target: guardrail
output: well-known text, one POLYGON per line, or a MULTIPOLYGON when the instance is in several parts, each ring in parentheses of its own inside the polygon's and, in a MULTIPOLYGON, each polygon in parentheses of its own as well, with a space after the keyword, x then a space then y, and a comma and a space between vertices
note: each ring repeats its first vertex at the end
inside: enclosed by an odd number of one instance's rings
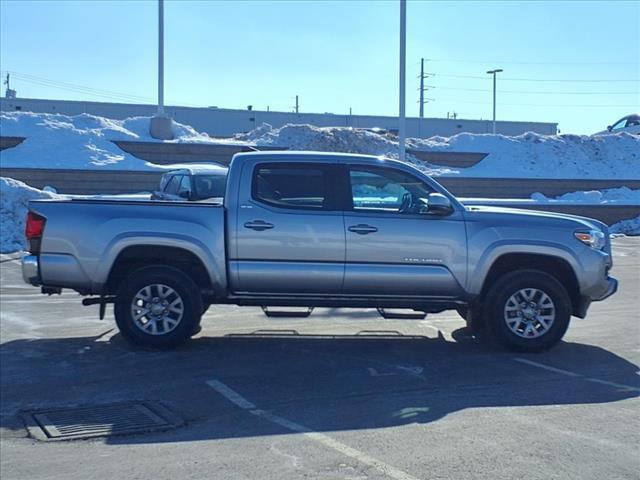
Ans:
POLYGON ((582 179, 532 179, 498 178, 452 177, 434 177, 438 182, 458 197, 495 198, 526 198, 537 191, 548 197, 556 197, 570 192, 581 191, 602 190, 623 187, 627 187, 631 189, 640 189, 640 180, 632 180, 616 179, 604 180, 582 179))
MULTIPOLYGON (((156 189, 162 172, 144 171, 96 170, 0 168, 0 175, 17 179, 37 188, 47 185, 55 187, 60 193, 81 194, 108 193, 132 193, 156 189)), ((525 198, 536 192, 552 197, 575 191, 600 190, 625 186, 632 189, 640 189, 640 180, 595 180, 535 179, 481 178, 448 177, 437 177, 436 180, 458 197, 467 198, 525 198)))
POLYGON ((0 136, 0 151, 5 149, 14 147, 18 145, 24 141, 26 137, 6 136, 0 136))
POLYGON ((586 204, 562 202, 542 203, 524 199, 520 200, 472 199, 459 198, 461 202, 466 205, 480 205, 543 211, 568 214, 597 219, 609 225, 616 223, 622 220, 634 218, 640 215, 640 205, 622 204, 586 204))
POLYGON ((162 171, 140 171, 96 170, 50 169, 0 168, 0 176, 9 177, 23 182, 31 186, 41 189, 45 186, 53 186, 59 193, 74 194, 86 194, 90 195, 103 193, 108 194, 132 193, 157 190, 162 171))
MULTIPOLYGON (((162 172, 101 171, 86 170, 32 169, 0 168, 0 175, 17 179, 37 188, 52 186, 60 193, 77 194, 88 194, 131 193, 156 190, 162 172)), ((521 208, 565 213, 595 218, 609 224, 640 215, 640 205, 621 205, 617 204, 589 205, 570 203, 539 203, 526 199, 519 200, 488 198, 467 198, 463 195, 458 195, 464 203, 471 205, 493 205, 514 208, 521 208)), ((520 187, 519 195, 527 194, 522 190, 521 181, 512 179, 455 179, 456 181, 465 180, 470 183, 457 183, 460 191, 487 191, 477 187, 478 180, 482 181, 480 186, 494 185, 497 190, 491 191, 494 197, 507 190, 511 191, 520 187), (517 187, 512 186, 516 181, 517 187)), ((577 189, 598 189, 604 184, 610 189, 614 184, 609 181, 561 181, 562 188, 573 191, 577 189)), ((540 183, 534 182, 537 190, 543 193, 552 191, 566 193, 553 186, 554 180, 544 180, 549 184, 546 188, 539 188, 540 183)), ((640 182, 619 181, 624 185, 634 188, 640 188, 640 182)), ((465 195, 468 197, 478 197, 482 195, 465 195)), ((441 182, 449 188, 446 182, 441 182)))
POLYGON ((122 150, 138 158, 157 164, 163 165, 181 163, 207 163, 211 162, 228 165, 234 154, 241 152, 275 150, 287 150, 287 147, 264 146, 251 146, 243 144, 218 144, 196 143, 172 143, 128 141, 112 141, 122 150))

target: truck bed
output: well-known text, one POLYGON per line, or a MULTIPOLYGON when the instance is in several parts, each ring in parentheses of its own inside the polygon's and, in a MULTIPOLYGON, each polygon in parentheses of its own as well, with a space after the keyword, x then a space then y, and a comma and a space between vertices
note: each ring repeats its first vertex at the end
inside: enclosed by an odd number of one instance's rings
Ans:
POLYGON ((90 284, 89 293, 99 293, 107 280, 111 266, 120 253, 128 247, 145 245, 185 248, 200 258, 211 270, 212 277, 226 286, 224 225, 225 213, 222 204, 147 200, 97 199, 76 199, 66 200, 40 200, 29 202, 32 211, 46 218, 45 234, 42 243, 40 253, 42 260, 40 273, 43 283, 60 287, 86 290, 90 284))

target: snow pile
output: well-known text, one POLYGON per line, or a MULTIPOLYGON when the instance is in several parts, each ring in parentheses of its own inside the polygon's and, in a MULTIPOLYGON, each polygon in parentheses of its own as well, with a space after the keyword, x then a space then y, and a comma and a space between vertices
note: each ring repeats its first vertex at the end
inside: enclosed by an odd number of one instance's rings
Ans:
POLYGON ((636 235, 640 235, 640 216, 639 216, 632 219, 624 220, 617 223, 609 227, 610 234, 636 235))
MULTIPOLYGON (((612 135, 589 136, 567 135, 545 136, 533 133, 512 137, 502 135, 461 133, 451 137, 433 137, 429 139, 407 138, 407 146, 412 149, 431 152, 465 152, 488 153, 487 157, 478 164, 469 168, 442 168, 425 164, 408 155, 408 161, 422 166, 424 170, 433 175, 512 178, 549 178, 640 179, 640 137, 624 133, 612 135)), ((280 146, 303 150, 333 151, 379 155, 397 158, 397 139, 364 130, 347 127, 316 127, 309 125, 288 125, 275 129, 266 123, 251 132, 235 136, 237 140, 252 142, 259 146, 280 146)))
MULTIPOLYGON (((158 141, 149 135, 150 117, 136 117, 123 120, 116 120, 85 114, 74 116, 25 112, 0 112, 0 132, 2 136, 27 137, 22 143, 15 147, 2 151, 0 161, 2 167, 92 169, 150 170, 163 167, 146 162, 124 152, 111 141, 116 140, 141 141, 158 141)), ((171 143, 202 142, 219 142, 195 131, 192 127, 173 122, 173 131, 175 138, 171 143)))
POLYGON ((640 137, 625 133, 595 136, 565 135, 546 136, 529 132, 522 135, 511 137, 502 135, 462 133, 448 138, 440 137, 433 137, 429 139, 413 139, 409 141, 416 149, 428 151, 477 152, 489 153, 487 157, 478 164, 463 171, 464 176, 474 177, 527 178, 549 178, 640 179, 640 137))
POLYGON ((0 177, 0 253, 9 253, 24 250, 26 246, 24 235, 26 214, 29 200, 35 199, 52 198, 63 198, 63 196, 33 188, 19 181, 9 178, 0 177))
MULTIPOLYGON (((407 146, 411 149, 432 152, 464 152, 487 153, 487 157, 475 166, 467 168, 453 168, 430 165, 407 154, 407 161, 417 166, 430 175, 513 178, 549 178, 640 179, 640 137, 626 133, 591 136, 564 135, 546 136, 530 133, 514 137, 501 135, 461 133, 451 137, 433 137, 429 139, 407 139, 407 146)), ((2 151, 1 162, 4 167, 144 170, 167 168, 140 160, 120 150, 112 141, 117 140, 158 142, 149 135, 149 117, 138 117, 116 120, 85 114, 73 116, 24 112, 0 112, 1 135, 28 137, 21 145, 2 151)), ((398 143, 395 137, 349 127, 322 127, 289 124, 277 129, 265 124, 248 133, 236 135, 233 139, 225 140, 212 138, 188 126, 173 122, 174 140, 167 143, 255 144, 259 146, 278 146, 296 150, 358 153, 398 158, 398 143)))
MULTIPOLYGON (((259 127, 249 133, 236 135, 235 140, 243 142, 248 142, 257 146, 270 146, 285 147, 291 150, 354 153, 388 157, 398 159, 398 144, 397 140, 366 130, 347 127, 320 127, 304 124, 288 124, 280 128, 274 128, 268 124, 264 123, 259 127)), ((458 172, 454 169, 426 164, 411 155, 406 155, 407 161, 419 167, 430 175, 443 175, 449 173, 454 174, 458 172)))
POLYGON ((531 199, 541 203, 571 203, 594 204, 631 204, 635 205, 640 204, 640 190, 633 190, 626 187, 619 187, 621 188, 607 189, 600 191, 580 191, 568 193, 554 198, 549 198, 542 194, 537 192, 531 195, 531 199))

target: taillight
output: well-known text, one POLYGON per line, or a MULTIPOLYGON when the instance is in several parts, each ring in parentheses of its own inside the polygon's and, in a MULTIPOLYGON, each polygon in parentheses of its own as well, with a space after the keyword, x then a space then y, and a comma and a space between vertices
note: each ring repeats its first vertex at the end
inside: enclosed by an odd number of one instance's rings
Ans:
POLYGON ((25 234, 27 240, 29 240, 40 237, 42 236, 46 219, 38 214, 32 212, 28 212, 26 223, 25 234))
POLYGON ((29 243, 29 251, 33 254, 38 254, 40 250, 40 245, 46 220, 44 217, 32 212, 28 212, 26 221, 25 236, 29 243))

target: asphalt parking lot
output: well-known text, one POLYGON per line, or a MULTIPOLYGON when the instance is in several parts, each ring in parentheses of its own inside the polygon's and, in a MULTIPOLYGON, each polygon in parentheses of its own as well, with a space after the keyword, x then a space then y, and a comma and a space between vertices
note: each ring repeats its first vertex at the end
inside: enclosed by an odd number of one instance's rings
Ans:
POLYGON ((586 320, 574 319, 564 342, 552 351, 536 355, 519 355, 490 349, 455 334, 464 324, 452 311, 419 321, 381 320, 374 311, 318 309, 309 319, 267 319, 258 309, 224 306, 211 308, 204 319, 202 332, 189 344, 170 352, 143 351, 130 346, 117 334, 110 309, 104 322, 97 319, 97 307, 82 307, 77 294, 47 297, 22 283, 18 262, 5 257, 0 265, 0 382, 0 471, 3 479, 175 479, 179 478, 262 479, 315 478, 328 479, 639 479, 640 473, 640 238, 614 239, 614 275, 620 279, 620 291, 607 301, 594 304, 586 320), (31 409, 97 404, 141 399, 161 403, 184 419, 185 424, 169 431, 85 440, 42 442, 29 438, 19 412, 31 409))

